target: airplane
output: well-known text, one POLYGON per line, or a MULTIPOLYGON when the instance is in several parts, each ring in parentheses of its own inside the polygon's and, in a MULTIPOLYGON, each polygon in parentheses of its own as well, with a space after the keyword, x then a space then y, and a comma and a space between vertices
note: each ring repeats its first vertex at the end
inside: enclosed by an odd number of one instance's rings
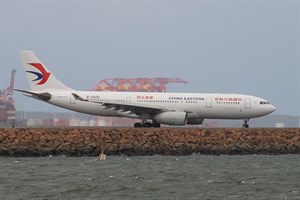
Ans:
POLYGON ((138 119, 142 122, 135 122, 133 127, 161 127, 161 124, 168 125, 182 126, 187 125, 201 125, 204 119, 242 119, 244 122, 242 127, 249 128, 248 122, 251 118, 255 118, 267 115, 275 111, 277 109, 266 100, 259 97, 249 95, 239 94, 203 93, 164 93, 142 92, 122 92, 100 91, 78 91, 68 87, 55 77, 53 73, 46 67, 32 51, 20 51, 21 59, 25 69, 31 90, 23 90, 17 89, 15 90, 21 92, 26 96, 34 98, 59 107, 74 111, 98 116, 115 117, 124 117, 138 119))

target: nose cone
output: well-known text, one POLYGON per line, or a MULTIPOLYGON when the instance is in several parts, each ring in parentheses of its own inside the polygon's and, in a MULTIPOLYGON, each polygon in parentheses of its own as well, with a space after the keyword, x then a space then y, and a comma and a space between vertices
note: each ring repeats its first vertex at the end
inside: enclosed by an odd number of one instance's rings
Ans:
POLYGON ((270 104, 268 108, 268 113, 271 113, 275 111, 276 109, 276 107, 270 104))

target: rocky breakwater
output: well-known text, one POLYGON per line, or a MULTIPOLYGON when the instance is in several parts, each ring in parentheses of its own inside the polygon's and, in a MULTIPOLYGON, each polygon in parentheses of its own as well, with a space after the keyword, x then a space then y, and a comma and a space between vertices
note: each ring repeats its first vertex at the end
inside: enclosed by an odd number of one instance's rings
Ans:
POLYGON ((154 128, 145 129, 121 128, 66 128, 56 129, 34 128, 14 128, 10 129, 0 129, 0 156, 41 156, 56 155, 79 156, 97 156, 103 148, 108 155, 153 155, 157 154, 164 155, 189 155, 194 153, 214 155, 227 154, 300 154, 300 129, 285 128, 281 129, 199 129, 177 128, 162 128, 158 129, 154 128))

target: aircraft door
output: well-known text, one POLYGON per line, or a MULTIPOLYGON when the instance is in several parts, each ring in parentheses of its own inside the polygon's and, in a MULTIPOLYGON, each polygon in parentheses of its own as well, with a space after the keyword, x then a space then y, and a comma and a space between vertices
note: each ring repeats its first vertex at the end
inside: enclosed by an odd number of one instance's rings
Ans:
POLYGON ((126 100, 126 102, 130 103, 131 101, 131 97, 127 97, 126 100))
POLYGON ((208 97, 207 96, 206 101, 205 107, 208 108, 212 108, 212 97, 208 97))
POLYGON ((244 104, 244 108, 248 109, 251 108, 251 99, 249 98, 245 98, 244 104))
POLYGON ((72 94, 71 93, 69 100, 70 100, 69 103, 72 104, 76 104, 76 100, 72 94))

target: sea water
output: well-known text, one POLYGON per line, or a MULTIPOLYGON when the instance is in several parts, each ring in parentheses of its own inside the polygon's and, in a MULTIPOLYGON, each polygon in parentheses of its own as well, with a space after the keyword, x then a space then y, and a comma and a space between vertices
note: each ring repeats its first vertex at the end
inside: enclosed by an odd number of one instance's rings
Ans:
POLYGON ((13 199, 102 199, 171 199, 198 199, 264 199, 269 200, 300 199, 300 155, 278 155, 270 156, 264 155, 218 156, 195 155, 189 156, 142 156, 132 157, 108 155, 106 160, 100 161, 93 157, 67 157, 63 156, 55 157, 18 158, 6 157, 0 157, 0 200, 13 199))

